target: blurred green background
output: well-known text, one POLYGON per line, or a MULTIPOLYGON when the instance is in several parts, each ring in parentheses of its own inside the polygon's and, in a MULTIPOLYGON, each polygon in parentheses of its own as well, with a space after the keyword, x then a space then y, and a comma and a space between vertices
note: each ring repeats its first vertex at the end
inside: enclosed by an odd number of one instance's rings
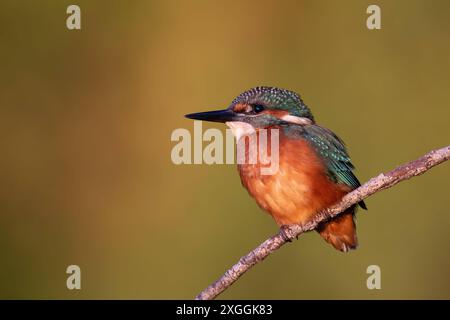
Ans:
MULTIPOLYGON (((450 1, 444 1, 220 1, 0 1, 0 298, 177 298, 191 298, 217 278, 241 256, 278 230, 270 216, 262 212, 242 187, 234 165, 174 165, 170 158, 172 130, 179 128, 193 129, 193 122, 182 117, 186 113, 224 107, 243 90, 259 85, 279 86, 299 92, 321 124, 334 130, 347 142, 361 182, 432 150, 449 144, 450 92, 450 1), (82 269, 82 290, 69 291, 66 287, 66 266, 77 263, 82 269), (69 32, 66 27, 66 6, 75 3, 81 7, 82 30, 69 32), (367 5, 378 4, 382 11, 382 30, 371 31, 366 28, 367 5)), ((359 250, 346 254, 339 253, 313 232, 303 236, 255 267, 220 297, 225 299, 398 298, 427 298, 450 299, 449 164, 444 164, 419 177, 367 199, 369 212, 358 212, 359 250), (366 289, 366 267, 372 264, 381 266, 381 290, 366 289)))

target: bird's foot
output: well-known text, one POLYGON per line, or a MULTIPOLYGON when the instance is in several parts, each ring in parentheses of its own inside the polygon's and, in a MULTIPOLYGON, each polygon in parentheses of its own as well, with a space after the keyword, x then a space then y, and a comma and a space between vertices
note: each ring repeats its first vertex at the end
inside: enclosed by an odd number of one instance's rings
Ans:
MULTIPOLYGON (((282 225, 280 228, 280 234, 284 241, 287 242, 292 242, 292 241, 291 231, 289 225, 282 225)), ((298 235, 297 238, 298 240, 298 235)))

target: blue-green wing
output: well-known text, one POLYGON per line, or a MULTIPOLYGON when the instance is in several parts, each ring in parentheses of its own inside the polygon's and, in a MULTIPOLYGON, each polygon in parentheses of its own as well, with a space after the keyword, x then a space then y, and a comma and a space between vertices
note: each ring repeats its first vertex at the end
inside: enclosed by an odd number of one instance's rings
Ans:
MULTIPOLYGON (((354 167, 347 152, 344 142, 330 130, 316 125, 304 126, 303 137, 308 140, 325 162, 329 172, 330 178, 331 178, 338 183, 343 183, 349 186, 353 189, 357 188, 361 185, 359 181, 356 177, 353 172, 354 167)), ((362 200, 359 204, 362 208, 367 209, 365 204, 362 200)))

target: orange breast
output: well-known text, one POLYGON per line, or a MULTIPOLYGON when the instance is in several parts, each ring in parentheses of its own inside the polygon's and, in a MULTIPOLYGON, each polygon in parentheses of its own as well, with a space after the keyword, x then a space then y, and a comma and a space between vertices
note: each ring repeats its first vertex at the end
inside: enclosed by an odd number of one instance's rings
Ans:
POLYGON ((270 213, 278 225, 284 225, 298 223, 305 223, 319 211, 335 203, 351 189, 347 186, 335 183, 328 178, 325 166, 307 140, 299 139, 294 140, 288 138, 279 130, 280 135, 279 156, 279 168, 277 173, 273 175, 261 175, 261 163, 237 165, 238 167, 242 183, 251 195, 263 209, 270 213))

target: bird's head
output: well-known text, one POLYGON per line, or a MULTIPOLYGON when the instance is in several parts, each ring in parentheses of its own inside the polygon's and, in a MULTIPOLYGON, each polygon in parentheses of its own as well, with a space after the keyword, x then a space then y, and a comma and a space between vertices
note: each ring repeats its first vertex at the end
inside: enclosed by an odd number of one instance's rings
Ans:
POLYGON ((290 123, 300 125, 305 125, 314 123, 314 118, 309 108, 304 104, 299 95, 291 91, 274 87, 256 87, 242 93, 234 99, 228 108, 221 110, 187 114, 186 117, 192 119, 225 123, 232 129, 233 133, 244 130, 245 131, 252 129, 266 128, 278 125, 290 123))

